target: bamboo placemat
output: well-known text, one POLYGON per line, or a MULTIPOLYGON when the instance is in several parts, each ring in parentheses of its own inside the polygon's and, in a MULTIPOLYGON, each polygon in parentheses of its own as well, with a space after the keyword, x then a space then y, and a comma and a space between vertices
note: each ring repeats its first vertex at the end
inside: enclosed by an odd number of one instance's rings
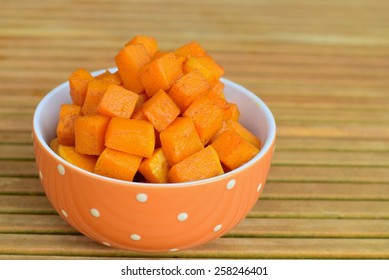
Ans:
POLYGON ((0 1, 0 259, 49 258, 240 258, 389 258, 389 20, 389 2, 384 0, 296 1, 277 0, 205 1, 136 1, 114 0, 51 1, 47 0, 25 1, 0 1), (83 66, 90 71, 114 66, 112 57, 124 43, 137 34, 151 35, 158 39, 161 49, 171 49, 195 39, 226 69, 226 77, 250 89, 266 102, 275 116, 277 124, 277 146, 269 179, 262 197, 244 221, 224 237, 192 250, 162 254, 144 254, 117 250, 100 245, 77 233, 56 214, 43 193, 35 168, 31 137, 32 117, 36 105, 49 90, 65 80, 73 70, 83 66))

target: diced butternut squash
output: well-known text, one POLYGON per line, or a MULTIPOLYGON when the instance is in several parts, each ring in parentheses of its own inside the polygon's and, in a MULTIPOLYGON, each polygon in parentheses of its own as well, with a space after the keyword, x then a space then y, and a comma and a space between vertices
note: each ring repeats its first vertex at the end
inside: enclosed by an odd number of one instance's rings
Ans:
POLYGON ((154 37, 141 35, 138 35, 134 37, 125 45, 134 44, 140 44, 144 46, 151 59, 159 49, 157 41, 154 37))
POLYGON ((109 84, 103 81, 97 79, 93 79, 89 82, 86 94, 85 101, 82 107, 81 111, 83 115, 91 115, 96 114, 98 106, 109 84))
POLYGON ((75 146, 75 138, 74 125, 76 118, 80 115, 81 111, 81 107, 77 105, 71 104, 62 104, 60 110, 59 119, 56 131, 58 139, 58 143, 62 145, 71 146, 75 146))
POLYGON ((165 51, 160 51, 160 50, 156 52, 152 58, 152 60, 158 59, 159 58, 166 54, 170 53, 165 51))
POLYGON ((90 115, 88 116, 80 116, 76 119, 75 124, 75 146, 76 152, 83 154, 92 155, 100 155, 105 147, 105 133, 110 120, 110 118, 106 116, 102 115, 90 115))
POLYGON ((206 54, 206 52, 197 41, 192 41, 188 43, 187 43, 175 50, 175 54, 178 56, 185 57, 186 59, 189 57, 194 57, 205 56, 206 54))
POLYGON ((254 146, 258 149, 262 148, 261 147, 261 142, 259 138, 257 137, 247 129, 241 124, 239 122, 232 120, 224 120, 223 123, 222 127, 212 138, 210 142, 212 143, 215 139, 225 131, 228 130, 234 132, 240 136, 245 140, 254 146))
POLYGON ((221 109, 217 106, 209 99, 205 95, 195 100, 188 108, 182 116, 191 118, 194 124, 203 144, 205 146, 215 133, 216 134, 222 127, 223 121, 223 113, 221 109))
POLYGON ((196 69, 200 71, 206 78, 208 81, 210 85, 214 85, 220 78, 224 73, 224 69, 218 64, 215 62, 211 56, 205 55, 207 56, 195 57, 189 57, 183 67, 183 69, 184 73, 188 73, 196 69))
POLYGON ((240 136, 234 132, 228 130, 219 135, 211 145, 216 151, 218 155, 220 160, 228 170, 232 170, 242 165, 247 162, 255 156, 260 150, 245 140, 240 136))
POLYGON ((108 69, 95 77, 81 67, 69 76, 70 95, 74 104, 62 105, 59 117, 56 136, 49 144, 52 150, 74 165, 101 175, 123 180, 156 183, 185 182, 209 178, 237 168, 251 159, 258 153, 261 147, 261 141, 245 127, 238 122, 240 114, 237 104, 229 102, 224 95, 224 85, 221 80, 224 70, 204 49, 197 41, 189 42, 172 51, 159 50, 157 41, 154 37, 139 35, 132 38, 116 55, 114 59, 118 70, 112 73, 108 69))
POLYGON ((107 88, 100 102, 97 107, 97 111, 98 113, 106 115, 110 117, 115 117, 130 118, 133 112, 137 102, 139 95, 128 90, 120 86, 114 84, 110 84, 107 88))
POLYGON ((127 119, 121 118, 112 118, 107 128, 106 132, 105 141, 105 145, 110 148, 130 154, 136 155, 142 157, 151 157, 153 153, 155 145, 155 134, 153 125, 150 122, 142 120, 127 119))
POLYGON ((144 114, 158 132, 160 132, 166 128, 169 124, 173 122, 176 117, 180 114, 180 110, 171 98, 167 94, 167 93, 162 90, 160 90, 145 102, 142 109, 144 114))
POLYGON ((149 97, 150 97, 160 90, 168 90, 175 81, 183 75, 181 67, 174 54, 175 53, 170 52, 158 58, 153 60, 149 63, 144 66, 140 69, 140 77, 146 92, 149 97))
POLYGON ((142 108, 143 108, 143 104, 148 100, 148 98, 147 94, 143 92, 138 95, 138 99, 133 113, 131 117, 132 119, 143 120, 148 120, 144 114, 142 108))
POLYGON ((193 101, 202 95, 207 94, 210 88, 209 84, 206 79, 200 71, 196 70, 188 73, 183 76, 179 79, 175 81, 169 91, 169 95, 173 100, 179 107, 182 114, 193 101))
POLYGON ((140 69, 146 64, 150 61, 150 57, 146 49, 143 45, 139 44, 129 44, 122 49, 115 57, 115 60, 122 83, 125 88, 136 93, 140 93, 144 91, 144 87, 141 81, 139 74, 140 69))
POLYGON ((101 154, 98 158, 94 169, 94 173, 112 178, 123 180, 132 181, 139 167, 142 157, 122 152, 108 148, 106 148, 101 154))
POLYGON ((95 156, 88 155, 77 153, 74 146, 67 146, 59 145, 58 148, 58 155, 70 163, 78 167, 90 172, 93 172, 97 159, 97 157, 95 156))
POLYGON ((149 158, 144 158, 141 163, 139 167, 139 171, 146 179, 148 181, 152 183, 168 183, 168 178, 169 166, 166 158, 162 149, 163 148, 159 148, 154 151, 153 155, 149 158))
POLYGON ((93 77, 88 71, 83 68, 79 68, 79 69, 75 71, 70 75, 69 80, 70 95, 72 100, 74 104, 81 106, 83 105, 85 98, 88 85, 89 81, 93 79, 93 77))
POLYGON ((240 114, 239 109, 235 103, 231 103, 226 100, 221 96, 217 94, 210 92, 206 96, 213 101, 215 105, 217 105, 223 112, 223 119, 225 120, 229 119, 231 120, 238 121, 240 114))
POLYGON ((228 102, 228 107, 224 112, 224 119, 236 121, 238 121, 240 116, 240 112, 238 107, 237 104, 228 102))
POLYGON ((146 93, 144 92, 138 94, 138 98, 137 102, 135 106, 134 113, 142 108, 144 103, 148 100, 148 97, 146 93))
POLYGON ((102 80, 106 77, 107 77, 111 74, 110 73, 108 70, 104 70, 106 71, 102 73, 97 75, 97 76, 94 77, 95 79, 102 80))
POLYGON ((174 183, 183 182, 194 181, 202 179, 205 179, 220 175, 224 173, 223 169, 220 162, 218 155, 215 150, 212 146, 207 146, 207 147, 190 156, 186 158, 180 162, 172 166, 168 173, 168 177, 170 181, 174 183))
POLYGON ((110 71, 106 70, 105 72, 95 77, 96 79, 100 80, 109 84, 121 85, 122 83, 118 71, 111 73, 110 71))
POLYGON ((149 121, 145 114, 144 113, 142 109, 144 107, 142 106, 143 107, 133 113, 131 117, 131 119, 140 120, 149 121))
POLYGON ((167 128, 160 133, 160 139, 163 150, 168 161, 171 166, 181 161, 187 157, 203 149, 203 145, 201 140, 196 130, 195 126, 193 122, 190 118, 182 117, 177 117, 167 128))
POLYGON ((214 94, 221 97, 221 98, 225 99, 224 92, 223 93, 224 87, 224 85, 220 80, 218 81, 211 87, 209 93, 207 93, 211 95, 214 94))
POLYGON ((59 144, 57 136, 56 138, 54 138, 50 141, 49 146, 57 155, 58 153, 58 149, 60 144, 59 144))
POLYGON ((182 56, 177 56, 176 54, 176 58, 178 62, 178 65, 179 63, 181 69, 182 69, 187 59, 186 57, 182 56))

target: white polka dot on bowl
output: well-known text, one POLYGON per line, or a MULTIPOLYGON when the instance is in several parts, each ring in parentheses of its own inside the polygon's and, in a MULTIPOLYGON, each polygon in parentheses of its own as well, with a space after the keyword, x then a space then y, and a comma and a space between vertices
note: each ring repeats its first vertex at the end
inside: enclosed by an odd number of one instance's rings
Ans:
POLYGON ((188 214, 185 212, 181 212, 183 213, 178 214, 177 219, 178 221, 182 222, 188 219, 188 214))
POLYGON ((58 164, 57 166, 57 170, 59 174, 63 176, 64 174, 65 176, 65 169, 63 165, 62 164, 58 164))
POLYGON ((222 229, 222 224, 219 224, 215 226, 213 230, 215 232, 217 232, 222 229))
POLYGON ((131 234, 130 236, 131 240, 136 241, 137 241, 141 240, 141 236, 137 234, 131 234))
POLYGON ((227 184, 226 187, 229 191, 230 190, 235 187, 236 181, 235 179, 231 179, 227 184))
POLYGON ((257 188, 257 192, 259 192, 260 191, 262 187, 262 183, 260 183, 257 188))
POLYGON ((90 208, 90 213, 92 216, 97 218, 100 217, 100 213, 98 209, 92 208, 91 210, 90 208))
POLYGON ((143 203, 147 201, 148 199, 148 198, 147 194, 143 193, 140 193, 136 195, 136 200, 139 202, 143 203))
POLYGON ((68 216, 67 212, 63 209, 61 209, 61 212, 64 217, 68 218, 68 216))

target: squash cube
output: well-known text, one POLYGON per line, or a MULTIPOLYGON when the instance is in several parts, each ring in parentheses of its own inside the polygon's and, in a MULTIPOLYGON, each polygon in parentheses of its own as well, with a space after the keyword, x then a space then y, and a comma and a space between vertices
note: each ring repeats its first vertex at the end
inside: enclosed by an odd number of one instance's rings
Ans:
POLYGON ((177 56, 185 57, 185 60, 190 57, 194 57, 205 56, 206 54, 206 52, 197 41, 192 41, 188 43, 183 45, 174 51, 177 56))
POLYGON ((120 51, 115 57, 115 61, 118 68, 118 71, 124 87, 127 89, 136 93, 140 93, 144 91, 144 87, 140 79, 139 72, 142 67, 150 61, 150 57, 146 49, 143 45, 139 44, 130 44, 121 49, 120 51))
POLYGON ((62 104, 60 110, 59 119, 56 131, 58 139, 58 143, 62 145, 71 146, 75 146, 75 139, 74 124, 76 119, 81 113, 81 107, 77 105, 71 104, 62 104))
POLYGON ((49 146, 57 155, 58 153, 58 149, 60 144, 59 144, 57 136, 56 138, 54 138, 50 141, 49 146))
POLYGON ((182 117, 177 117, 167 128, 160 133, 160 139, 162 148, 167 159, 169 164, 173 165, 181 161, 187 157, 203 149, 203 145, 201 140, 196 130, 195 126, 193 122, 190 118, 182 117))
POLYGON ((98 113, 106 115, 110 117, 115 117, 130 118, 133 112, 137 102, 139 95, 128 90, 122 87, 117 85, 111 84, 107 88, 97 108, 98 113))
POLYGON ((89 82, 88 86, 84 103, 82 107, 81 111, 83 115, 91 115, 96 114, 98 106, 108 86, 108 83, 102 81, 97 79, 93 79, 89 82))
POLYGON ((149 99, 145 102, 142 109, 144 114, 158 132, 160 132, 166 128, 169 124, 173 122, 176 117, 180 114, 180 110, 171 98, 167 94, 167 93, 162 90, 160 90, 149 99))
POLYGON ((90 115, 88 116, 80 116, 76 119, 75 124, 75 148, 76 152, 83 154, 92 155, 100 155, 105 147, 104 143, 105 139, 105 133, 110 120, 110 118, 106 116, 100 115, 90 115))
POLYGON ((220 135, 225 131, 228 130, 233 132, 237 134, 245 140, 257 148, 257 149, 261 149, 261 144, 262 146, 260 139, 247 129, 240 123, 236 121, 232 120, 224 120, 223 123, 222 128, 212 137, 210 141, 211 143, 220 135))
POLYGON ((142 157, 151 157, 153 153, 155 145, 155 134, 153 125, 149 121, 131 119, 117 118, 112 118, 107 128, 106 132, 105 141, 105 145, 110 148, 130 154, 135 155, 142 157))
POLYGON ((203 144, 205 146, 215 133, 216 134, 222 127, 223 121, 223 113, 221 109, 217 106, 209 99, 205 96, 202 96, 194 101, 188 108, 182 116, 191 118, 194 124, 203 144))
POLYGON ((211 86, 215 84, 221 77, 224 73, 224 69, 218 64, 215 62, 211 56, 205 55, 206 56, 196 57, 189 57, 183 67, 183 71, 184 73, 188 73, 196 69, 200 71, 206 78, 211 86))
POLYGON ((215 150, 212 146, 207 146, 207 147, 186 158, 180 162, 172 166, 168 174, 169 181, 175 183, 192 181, 209 178, 223 174, 224 172, 219 159, 218 155, 215 150))
POLYGON ((141 161, 142 157, 122 152, 108 148, 106 148, 101 154, 98 158, 94 169, 94 173, 112 178, 123 180, 132 181, 137 171, 141 161))
POLYGON ((141 35, 138 35, 134 37, 125 45, 134 44, 140 44, 144 46, 151 59, 158 50, 159 50, 157 40, 153 37, 141 35))
POLYGON ((175 56, 173 52, 168 52, 170 53, 165 54, 160 57, 155 59, 143 66, 140 70, 140 78, 147 94, 150 97, 160 90, 168 90, 176 79, 180 78, 183 74, 180 65, 175 56))
POLYGON ((58 155, 70 163, 78 167, 87 171, 92 172, 94 169, 97 160, 97 156, 88 155, 77 153, 74 146, 67 146, 59 145, 58 148, 58 155))
POLYGON ((216 151, 222 164, 229 170, 232 170, 242 165, 254 157, 260 150, 246 141, 239 135, 231 131, 227 130, 217 137, 215 141, 211 145, 216 151))
POLYGON ((154 151, 153 155, 149 158, 144 158, 141 163, 138 170, 145 177, 148 182, 155 183, 168 183, 168 178, 169 166, 166 158, 162 149, 163 148, 159 148, 154 151))
POLYGON ((186 110, 193 101, 202 95, 206 95, 210 88, 210 87, 208 82, 201 72, 197 70, 188 73, 183 76, 179 79, 175 81, 171 88, 170 87, 169 95, 173 100, 179 107, 182 114, 186 110))
POLYGON ((219 107, 223 112, 223 119, 225 120, 229 119, 231 120, 238 121, 240 114, 238 107, 235 103, 231 103, 227 101, 226 101, 222 95, 216 94, 213 92, 209 92, 207 95, 208 98, 213 101, 213 103, 219 107))
POLYGON ((111 71, 106 70, 105 72, 95 77, 96 79, 100 80, 109 84, 121 85, 122 83, 120 77, 119 72, 117 71, 113 73, 109 72, 111 71))
POLYGON ((72 100, 74 104, 81 106, 83 105, 85 98, 88 85, 89 81, 93 79, 93 77, 88 71, 83 68, 80 68, 75 71, 70 75, 69 80, 70 95, 72 100))

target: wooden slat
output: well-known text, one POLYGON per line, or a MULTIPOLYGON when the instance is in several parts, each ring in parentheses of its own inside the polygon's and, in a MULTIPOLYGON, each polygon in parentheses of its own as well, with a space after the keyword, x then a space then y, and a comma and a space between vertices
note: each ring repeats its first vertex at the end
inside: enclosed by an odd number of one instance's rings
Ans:
POLYGON ((367 125, 363 126, 359 125, 341 124, 315 125, 316 124, 286 124, 282 125, 277 125, 277 135, 284 137, 321 138, 332 138, 336 139, 340 138, 342 139, 346 138, 353 139, 364 139, 383 140, 387 141, 389 138, 389 127, 382 125, 367 125))
POLYGON ((284 200, 280 201, 274 200, 260 200, 254 207, 249 214, 249 217, 265 217, 296 218, 315 218, 319 219, 326 218, 342 218, 365 219, 389 219, 389 201, 348 201, 306 200, 284 200))
POLYGON ((26 196, 4 195, 0 195, 0 213, 10 214, 14 213, 15 214, 52 214, 56 213, 56 212, 48 200, 45 196, 26 196))
POLYGON ((11 194, 15 194, 42 195, 43 193, 43 189, 38 178, 34 178, 12 177, 0 177, 0 195, 4 194, 8 195, 11 194))
MULTIPOLYGON (((57 256, 49 255, 51 256, 39 255, 24 255, 26 254, 21 255, 5 254, 1 254, 0 256, 0 260, 12 260, 10 261, 17 260, 42 260, 47 261, 48 259, 53 260, 107 260, 107 258, 103 256, 101 257, 83 256, 85 257, 77 256, 57 256)), ((113 259, 113 260, 117 259, 120 260, 127 259, 125 258, 114 258, 110 257, 109 259, 113 259)))
POLYGON ((348 166, 352 167, 354 166, 375 167, 389 167, 389 152, 364 152, 354 151, 350 152, 344 151, 320 151, 304 150, 292 151, 278 150, 274 155, 273 165, 299 165, 322 166, 348 166))
POLYGON ((19 132, 31 131, 32 129, 32 115, 3 115, 5 116, 1 116, 2 120, 0 123, 0 131, 4 130, 8 130, 19 132))
MULTIPOLYGON (((332 201, 324 200, 270 200, 262 199, 256 204, 248 216, 251 217, 271 218, 275 217, 286 218, 341 218, 364 219, 389 219, 389 201, 344 201, 336 200, 332 201)), ((55 211, 45 196, 33 196, 5 195, 0 197, 0 213, 11 214, 11 213, 26 214, 53 214, 55 211)))
POLYGON ((295 165, 293 166, 272 166, 269 176, 269 180, 273 182, 317 182, 340 183, 389 183, 389 173, 387 167, 357 167, 325 166, 326 167, 318 166, 311 166, 295 165))
POLYGON ((279 136, 277 139, 277 153, 281 150, 300 150, 307 151, 311 150, 330 151, 348 151, 361 152, 365 151, 384 152, 389 152, 389 146, 387 140, 383 139, 362 139, 334 138, 323 138, 295 137, 283 137, 279 136))
POLYGON ((23 131, 19 132, 13 131, 0 131, 0 143, 3 144, 32 144, 32 136, 31 131, 23 131))
POLYGON ((17 177, 15 176, 24 177, 36 177, 37 175, 36 166, 34 161, 22 161, 8 160, 6 161, 0 161, 0 178, 1 176, 8 177, 17 177))
POLYGON ((273 218, 259 219, 251 218, 244 220, 226 236, 238 238, 243 237, 270 237, 274 238, 278 237, 287 238, 389 238, 389 220, 375 219, 298 219, 290 218, 286 219, 280 218, 275 219, 273 218))
POLYGON ((171 258, 175 257, 192 258, 344 258, 349 259, 354 258, 358 259, 365 258, 389 258, 389 243, 384 239, 358 239, 310 238, 306 239, 302 238, 241 238, 232 243, 230 238, 222 238, 192 250, 187 250, 170 253, 151 253, 147 254, 128 251, 118 250, 99 244, 83 236, 76 235, 68 236, 57 235, 11 234, 6 234, 1 236, 4 245, 0 246, 0 254, 20 255, 75 256, 75 257, 82 256, 128 257, 171 258))
POLYGON ((31 161, 35 159, 32 145, 12 145, 8 144, 2 145, 0 143, 0 160, 10 159, 23 160, 31 160, 31 161))
MULTIPOLYGON (((358 184, 349 183, 309 182, 267 182, 264 188, 264 191, 260 199, 285 200, 285 199, 306 200, 372 200, 385 201, 389 200, 389 184, 358 183, 358 184)), ((25 194, 32 195, 44 195, 42 187, 38 178, 0 177, 0 194, 15 195, 21 195, 25 194)))
MULTIPOLYGON (((375 219, 298 219, 290 218, 286 219, 282 218, 249 218, 242 221, 241 223, 224 236, 231 238, 240 238, 244 237, 259 238, 326 238, 389 238, 389 220, 375 219)), ((79 233, 70 226, 58 215, 11 214, 0 214, 0 233, 15 234, 48 234, 79 235, 79 233)))
POLYGON ((28 215, 20 214, 0 214, 0 233, 13 233, 18 234, 22 233, 29 234, 61 234, 65 235, 80 234, 70 226, 63 220, 57 215, 36 215, 32 214, 28 215))
MULTIPOLYGON (((342 183, 389 183, 389 174, 387 171, 387 167, 361 167, 323 166, 312 166, 298 165, 278 166, 276 165, 272 167, 269 176, 269 181, 274 182, 319 182, 342 183)), ((36 177, 37 174, 35 162, 31 161, 0 161, 0 176, 11 177, 19 176, 24 177, 36 177)))
POLYGON ((389 184, 359 183, 358 184, 352 183, 313 182, 268 182, 261 197, 263 199, 282 199, 280 200, 290 199, 311 200, 309 199, 320 200, 372 200, 385 201, 389 200, 389 184))

